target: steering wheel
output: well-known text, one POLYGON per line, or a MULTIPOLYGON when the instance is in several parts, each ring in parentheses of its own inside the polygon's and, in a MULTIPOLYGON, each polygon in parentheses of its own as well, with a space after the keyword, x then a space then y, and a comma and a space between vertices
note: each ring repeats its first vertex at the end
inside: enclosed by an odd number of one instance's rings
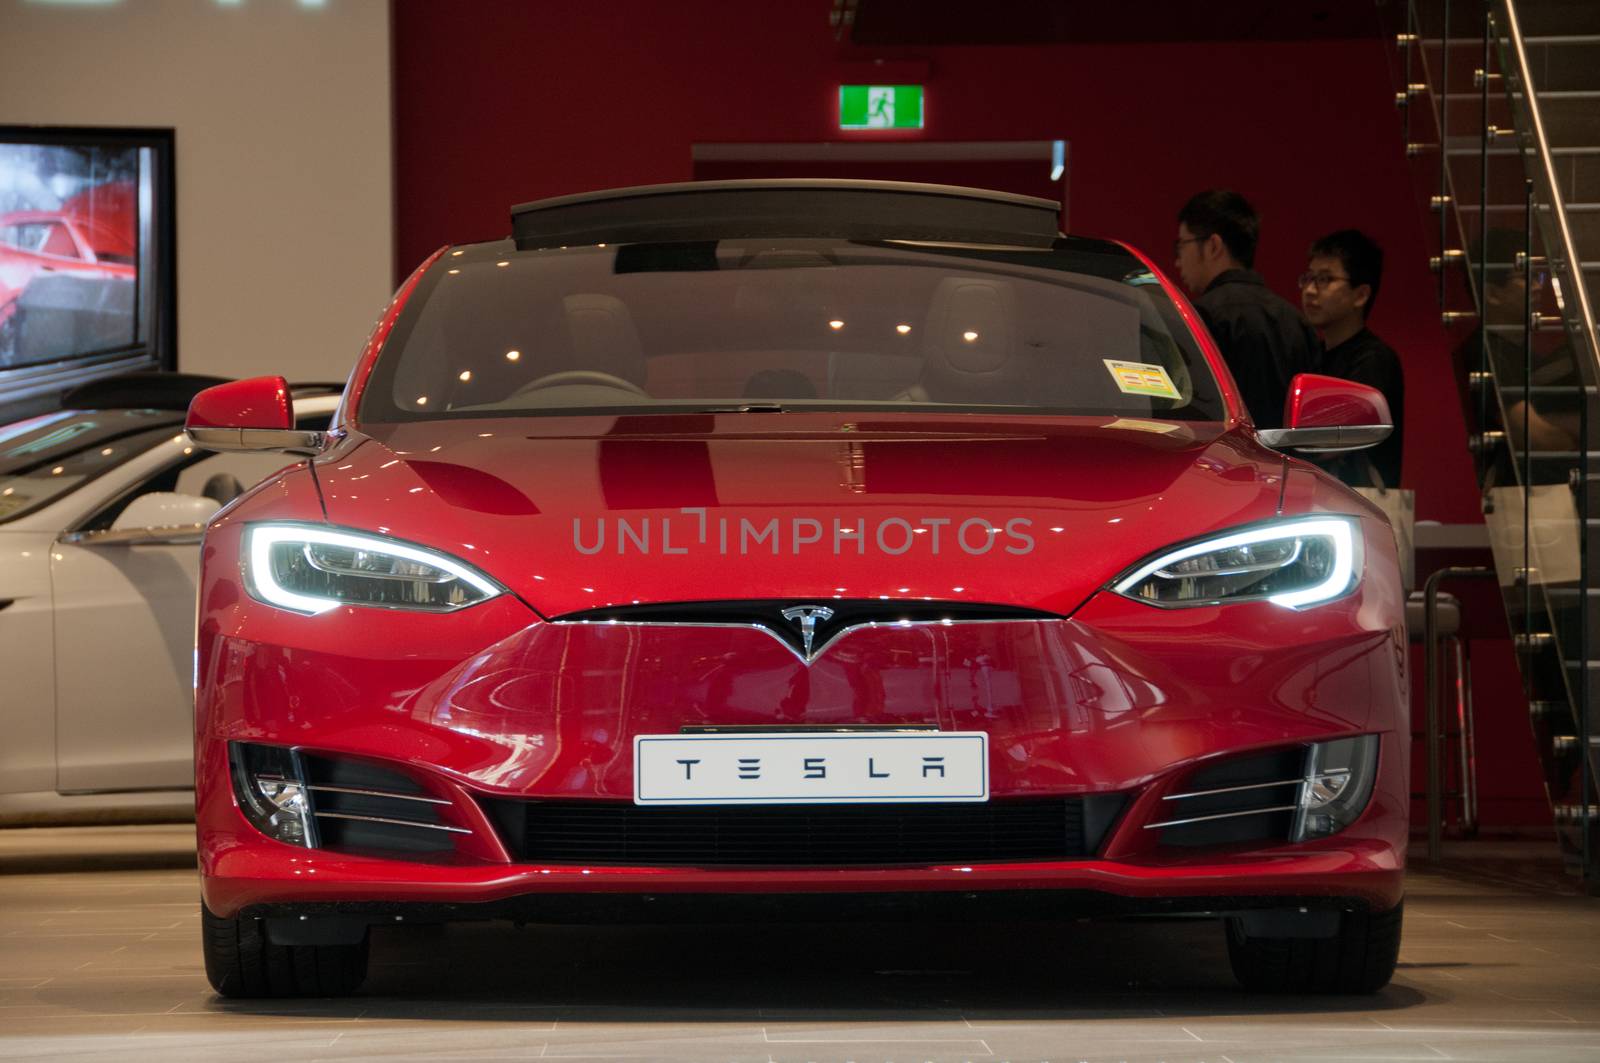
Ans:
POLYGON ((580 385, 605 387, 623 391, 644 398, 652 397, 642 387, 621 377, 602 371, 579 369, 552 373, 536 379, 518 388, 514 394, 519 395, 547 388, 580 385))

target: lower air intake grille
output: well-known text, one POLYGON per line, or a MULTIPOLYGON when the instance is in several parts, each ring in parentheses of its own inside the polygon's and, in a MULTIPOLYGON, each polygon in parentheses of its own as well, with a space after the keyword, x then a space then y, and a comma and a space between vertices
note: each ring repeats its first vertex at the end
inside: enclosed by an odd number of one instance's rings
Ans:
POLYGON ((1177 791, 1162 798, 1158 821, 1148 824, 1146 829, 1159 829, 1162 845, 1188 848, 1253 842, 1289 840, 1305 772, 1306 747, 1297 746, 1268 752, 1224 759, 1199 769, 1180 782, 1177 791))
POLYGON ((1123 803, 1121 794, 1094 797, 1011 800, 966 804, 643 807, 615 802, 487 800, 483 802, 518 862, 626 866, 882 866, 1077 859, 1092 856, 1123 803))
POLYGON ((431 795, 409 777, 365 762, 301 754, 319 839, 318 847, 337 850, 420 856, 444 854, 454 851, 456 838, 469 832, 444 821, 440 813, 450 802, 431 795))

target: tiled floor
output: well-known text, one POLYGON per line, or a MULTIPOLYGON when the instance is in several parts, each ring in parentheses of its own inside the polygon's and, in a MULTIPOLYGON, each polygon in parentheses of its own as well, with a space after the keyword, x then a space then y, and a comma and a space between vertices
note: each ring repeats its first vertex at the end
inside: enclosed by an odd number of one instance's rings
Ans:
POLYGON ((497 924, 374 934, 373 975, 361 996, 347 1000, 240 1004, 215 998, 202 977, 189 827, 0 831, 0 1058, 153 1060, 638 1059, 733 1061, 1091 1060, 1232 1063, 1278 1060, 1600 1060, 1600 902, 1575 895, 1558 878, 1520 873, 1515 859, 1477 860, 1467 850, 1452 864, 1468 873, 1415 872, 1411 879, 1401 970, 1392 986, 1374 999, 1254 998, 1233 988, 1217 924, 1180 922, 959 928, 827 926, 520 930, 497 924))

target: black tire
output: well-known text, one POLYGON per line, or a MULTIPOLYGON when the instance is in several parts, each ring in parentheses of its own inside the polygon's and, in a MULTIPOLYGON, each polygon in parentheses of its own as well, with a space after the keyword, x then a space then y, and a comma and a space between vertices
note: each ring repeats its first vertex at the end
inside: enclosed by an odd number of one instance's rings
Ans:
POLYGON ((1403 903, 1383 912, 1348 911, 1341 914, 1339 933, 1330 938, 1277 938, 1255 937, 1244 934, 1241 920, 1228 919, 1227 934, 1230 961, 1236 978, 1249 991, 1279 993, 1356 994, 1374 993, 1389 983, 1397 964, 1403 918, 1403 903))
POLYGON ((354 992, 366 978, 368 963, 368 938, 357 944, 285 946, 268 942, 261 919, 220 918, 202 904, 203 953, 207 979, 219 995, 235 998, 342 996, 354 992))

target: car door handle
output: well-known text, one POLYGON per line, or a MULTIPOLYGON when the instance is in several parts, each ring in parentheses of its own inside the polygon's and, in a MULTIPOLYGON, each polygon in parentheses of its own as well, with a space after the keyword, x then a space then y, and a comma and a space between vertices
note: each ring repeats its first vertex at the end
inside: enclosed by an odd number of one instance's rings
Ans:
POLYGON ((191 545, 201 543, 205 524, 186 524, 166 527, 91 530, 66 533, 59 538, 60 543, 89 547, 100 547, 146 545, 191 545))

